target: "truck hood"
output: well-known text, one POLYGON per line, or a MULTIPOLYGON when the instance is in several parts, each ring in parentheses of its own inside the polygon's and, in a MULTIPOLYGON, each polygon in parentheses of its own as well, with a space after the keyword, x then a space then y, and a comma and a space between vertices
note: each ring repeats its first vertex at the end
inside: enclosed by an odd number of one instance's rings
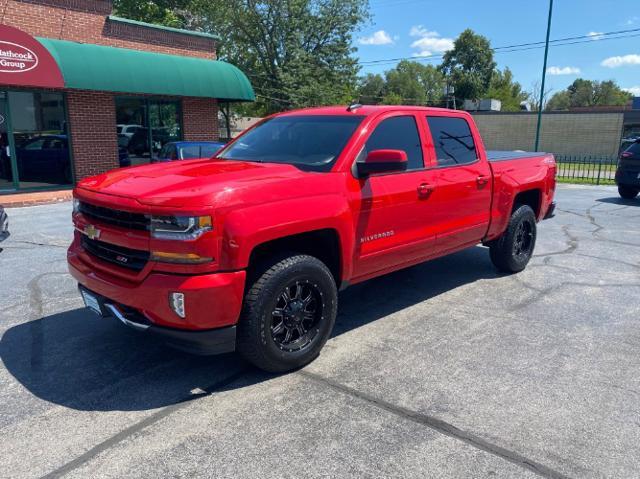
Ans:
POLYGON ((161 207, 178 207, 182 208, 211 206, 220 203, 224 197, 233 195, 237 191, 260 185, 262 190, 270 190, 262 187, 272 183, 279 183, 316 175, 302 171, 292 165, 221 160, 201 159, 153 164, 116 170, 83 180, 78 184, 78 188, 97 193, 134 199, 142 204, 161 207))

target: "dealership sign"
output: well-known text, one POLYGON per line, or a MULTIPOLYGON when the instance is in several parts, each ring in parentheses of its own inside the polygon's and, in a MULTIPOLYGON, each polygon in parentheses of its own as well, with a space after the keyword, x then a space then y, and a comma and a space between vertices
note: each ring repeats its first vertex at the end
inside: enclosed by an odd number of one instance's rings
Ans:
POLYGON ((0 40, 0 72, 14 73, 18 73, 30 71, 38 66, 38 56, 32 51, 26 47, 18 44, 0 40))
POLYGON ((27 33, 15 28, 5 25, 0 25, 0 85, 15 86, 23 86, 53 88, 60 88, 64 87, 63 77, 57 64, 51 54, 38 40, 27 33))

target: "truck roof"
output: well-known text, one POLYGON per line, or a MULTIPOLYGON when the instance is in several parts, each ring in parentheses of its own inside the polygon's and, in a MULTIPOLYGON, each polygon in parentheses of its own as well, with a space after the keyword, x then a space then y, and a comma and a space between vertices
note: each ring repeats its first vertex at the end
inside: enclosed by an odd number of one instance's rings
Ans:
POLYGON ((455 112, 460 113, 460 110, 453 110, 442 108, 419 106, 393 105, 363 105, 356 108, 350 108, 344 105, 333 106, 306 108, 279 113, 277 116, 323 115, 360 115, 367 116, 379 114, 384 112, 400 110, 405 111, 416 111, 427 112, 432 111, 445 112, 455 112))

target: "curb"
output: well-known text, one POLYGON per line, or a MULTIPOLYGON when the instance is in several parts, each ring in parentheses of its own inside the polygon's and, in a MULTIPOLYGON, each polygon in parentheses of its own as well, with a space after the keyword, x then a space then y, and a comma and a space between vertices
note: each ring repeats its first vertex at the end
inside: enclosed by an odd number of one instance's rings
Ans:
POLYGON ((70 201, 72 198, 72 189, 66 189, 64 190, 29 193, 25 193, 6 195, 0 195, 0 205, 6 208, 11 208, 20 207, 42 205, 70 201))

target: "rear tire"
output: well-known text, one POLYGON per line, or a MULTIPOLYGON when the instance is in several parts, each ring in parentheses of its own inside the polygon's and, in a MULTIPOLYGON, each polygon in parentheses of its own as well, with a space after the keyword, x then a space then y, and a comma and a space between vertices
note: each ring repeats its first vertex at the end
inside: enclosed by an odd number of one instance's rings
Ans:
POLYGON ((532 256, 534 251, 537 233, 536 217, 534 212, 530 206, 526 205, 516 205, 512 214, 506 230, 502 236, 490 243, 490 254, 491 260, 494 265, 499 271, 507 273, 516 273, 524 270, 532 256))
POLYGON ((269 372, 282 373, 302 367, 316 358, 332 332, 337 312, 337 289, 335 281, 328 267, 315 257, 304 255, 292 255, 292 256, 276 258, 267 263, 257 272, 246 293, 242 312, 237 331, 237 350, 244 358, 257 367, 269 372))
POLYGON ((619 195, 624 199, 632 199, 636 198, 640 190, 636 188, 622 185, 619 185, 618 188, 619 195))

